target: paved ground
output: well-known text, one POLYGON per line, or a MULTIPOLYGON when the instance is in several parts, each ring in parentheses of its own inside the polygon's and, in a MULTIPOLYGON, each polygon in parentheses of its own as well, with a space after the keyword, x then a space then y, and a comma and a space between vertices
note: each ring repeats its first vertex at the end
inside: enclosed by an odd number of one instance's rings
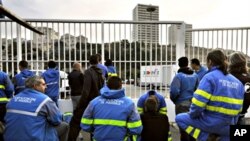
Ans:
MULTIPOLYGON (((180 135, 177 127, 176 126, 176 125, 171 124, 170 129, 172 133, 172 137, 173 141, 179 141, 180 135)), ((79 139, 76 141, 90 141, 90 137, 89 133, 83 132, 82 130, 81 134, 83 135, 83 139, 79 139)))

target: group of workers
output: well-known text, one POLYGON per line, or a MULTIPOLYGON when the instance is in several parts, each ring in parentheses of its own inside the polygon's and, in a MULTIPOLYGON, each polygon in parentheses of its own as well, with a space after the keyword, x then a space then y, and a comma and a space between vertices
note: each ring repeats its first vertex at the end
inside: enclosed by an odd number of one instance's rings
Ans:
MULTIPOLYGON (((82 74, 80 63, 73 63, 73 70, 68 76, 71 89, 71 96, 74 110, 73 114, 68 123, 64 122, 63 114, 58 110, 59 80, 59 72, 54 61, 48 61, 48 68, 41 76, 37 76, 28 69, 28 63, 22 60, 19 64, 20 73, 13 78, 13 84, 6 73, 0 71, 0 102, 1 122, 6 126, 0 140, 69 140, 67 141, 77 140, 81 129, 90 133, 91 139, 98 141, 123 141, 121 140, 161 141, 172 140, 167 113, 167 106, 164 98, 161 94, 154 90, 150 90, 139 98, 136 107, 132 100, 126 96, 125 90, 122 86, 122 80, 118 77, 111 60, 107 60, 104 66, 100 63, 102 57, 98 54, 90 56, 89 61, 90 66, 82 74)), ((179 69, 170 86, 170 98, 175 105, 176 122, 180 130, 181 135, 180 140, 185 141, 199 140, 204 141, 213 137, 222 140, 229 141, 229 133, 230 125, 243 124, 244 120, 244 116, 247 112, 250 102, 249 90, 244 87, 250 83, 250 78, 248 71, 246 57, 241 53, 237 52, 227 56, 220 50, 216 49, 208 53, 207 58, 207 69, 201 65, 198 59, 191 59, 191 65, 192 69, 188 67, 189 62, 187 57, 181 57, 178 61, 179 69)))

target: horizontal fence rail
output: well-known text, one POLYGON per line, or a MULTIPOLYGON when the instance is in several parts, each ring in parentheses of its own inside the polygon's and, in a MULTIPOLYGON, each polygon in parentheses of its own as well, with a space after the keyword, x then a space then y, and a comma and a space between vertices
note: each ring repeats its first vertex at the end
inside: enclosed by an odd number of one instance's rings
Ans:
POLYGON ((226 28, 196 29, 190 29, 186 27, 184 22, 180 21, 133 21, 91 20, 46 20, 28 19, 25 20, 45 35, 39 35, 7 19, 0 19, 0 69, 7 72, 11 78, 18 72, 18 62, 21 60, 28 60, 31 70, 40 73, 47 68, 47 63, 50 59, 56 61, 62 74, 60 84, 63 99, 68 96, 68 85, 67 74, 72 71, 72 66, 75 61, 81 63, 83 70, 87 69, 89 65, 88 60, 91 55, 98 53, 102 55, 102 64, 107 59, 111 59, 116 69, 118 74, 122 79, 127 96, 133 98, 137 98, 149 89, 157 89, 165 97, 169 97, 169 86, 174 76, 177 72, 177 59, 182 56, 186 56, 190 59, 197 58, 204 64, 206 64, 206 56, 209 51, 216 48, 220 48, 224 50, 227 55, 235 51, 243 52, 249 59, 250 53, 248 45, 250 27, 226 28))
POLYGON ((236 51, 244 53, 249 61, 248 62, 250 61, 250 52, 248 43, 249 39, 249 35, 250 27, 236 27, 234 28, 214 28, 198 29, 186 30, 187 33, 192 34, 192 41, 187 46, 186 53, 189 58, 198 58, 204 65, 206 62, 206 57, 207 53, 213 49, 218 48, 223 49, 226 55, 230 55, 232 53, 236 51))
MULTIPOLYGON (((167 21, 142 21, 138 22, 130 21, 108 21, 88 20, 84 21, 80 20, 39 20, 31 19, 25 20, 45 35, 39 35, 9 20, 3 19, 0 22, 0 46, 2 46, 0 49, 1 54, 0 59, 0 69, 8 73, 12 78, 18 71, 18 62, 21 60, 28 60, 30 69, 40 73, 47 68, 47 62, 52 59, 58 63, 58 68, 64 73, 68 73, 72 71, 72 63, 79 62, 83 65, 83 70, 89 68, 88 60, 90 55, 98 53, 102 55, 102 62, 104 63, 106 59, 111 59, 116 67, 118 74, 122 79, 126 90, 126 94, 132 98, 137 98, 148 89, 157 88, 167 85, 160 82, 159 77, 167 77, 166 74, 160 74, 162 70, 161 66, 176 66, 176 58, 180 57, 181 51, 184 46, 184 34, 182 38, 171 36, 172 26, 183 26, 183 22, 167 21), (149 86, 149 88, 145 87, 140 86, 149 86), (149 77, 146 79, 143 77, 149 77), (142 83, 142 78, 144 79, 142 83)), ((60 82, 61 88, 69 86, 66 77, 60 82)), ((163 96, 168 96, 168 91, 167 86, 159 91, 163 96)), ((184 28, 179 28, 178 33, 184 32, 184 28)), ((61 90, 65 97, 67 91, 61 90)))

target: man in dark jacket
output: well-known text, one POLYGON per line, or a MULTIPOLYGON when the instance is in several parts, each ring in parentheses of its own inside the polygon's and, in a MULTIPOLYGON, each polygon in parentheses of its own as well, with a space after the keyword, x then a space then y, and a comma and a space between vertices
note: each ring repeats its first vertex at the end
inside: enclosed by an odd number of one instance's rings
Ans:
POLYGON ((247 60, 243 53, 237 52, 233 53, 229 56, 229 73, 230 73, 234 76, 241 81, 241 82, 245 87, 245 91, 243 103, 243 107, 238 120, 238 124, 245 124, 244 121, 245 114, 246 114, 250 105, 250 88, 249 90, 250 84, 250 74, 248 73, 247 60))
POLYGON ((47 85, 47 87, 45 93, 47 95, 57 104, 55 105, 58 105, 59 91, 59 81, 60 77, 59 72, 57 68, 57 64, 53 61, 49 61, 48 64, 48 68, 42 75, 42 76, 44 79, 47 85))
POLYGON ((103 87, 104 83, 104 78, 102 75, 102 71, 101 69, 97 67, 98 61, 98 56, 96 55, 92 55, 89 60, 90 65, 91 65, 84 73, 84 81, 82 94, 80 100, 77 105, 76 108, 73 113, 73 116, 70 122, 70 129, 68 141, 74 141, 76 140, 80 130, 81 130, 80 125, 80 123, 83 113, 85 110, 90 101, 94 99, 95 97, 99 96, 99 90, 103 87))
POLYGON ((73 109, 75 109, 77 104, 80 99, 82 91, 83 85, 83 78, 84 80, 83 74, 81 70, 81 64, 79 63, 74 63, 73 66, 73 70, 68 76, 69 84, 71 91, 71 98, 73 106, 73 109))

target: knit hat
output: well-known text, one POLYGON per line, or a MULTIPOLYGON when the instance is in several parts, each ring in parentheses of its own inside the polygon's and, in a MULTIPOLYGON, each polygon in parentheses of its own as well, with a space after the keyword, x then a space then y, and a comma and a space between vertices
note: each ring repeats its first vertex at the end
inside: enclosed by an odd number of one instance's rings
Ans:
POLYGON ((234 52, 236 53, 232 53, 229 57, 229 60, 230 66, 246 66, 246 64, 247 62, 245 57, 242 53, 238 52, 234 52))

